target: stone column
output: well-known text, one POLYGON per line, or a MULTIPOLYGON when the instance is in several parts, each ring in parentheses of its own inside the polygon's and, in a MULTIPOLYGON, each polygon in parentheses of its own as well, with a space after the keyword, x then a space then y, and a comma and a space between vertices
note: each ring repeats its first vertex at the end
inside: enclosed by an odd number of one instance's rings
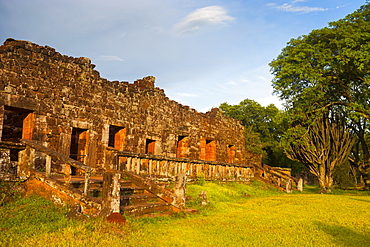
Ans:
POLYGON ((286 184, 286 192, 288 193, 292 193, 292 183, 291 179, 289 179, 286 184))
POLYGON ((177 197, 177 199, 174 206, 178 207, 179 208, 183 208, 185 207, 186 189, 186 175, 182 173, 181 173, 177 175, 176 175, 175 179, 174 188, 174 192, 177 197))
POLYGON ((140 174, 140 170, 141 164, 142 159, 138 158, 135 159, 136 163, 135 161, 136 168, 135 166, 136 174, 139 175, 140 174))
POLYGON ((103 179, 102 200, 102 208, 107 214, 108 215, 111 213, 119 213, 120 211, 120 173, 109 172, 105 172, 103 175, 103 179))
POLYGON ((17 170, 17 176, 21 179, 26 179, 30 176, 30 172, 29 168, 34 168, 35 150, 32 148, 28 146, 27 145, 26 149, 19 152, 19 158, 17 170))
POLYGON ((303 180, 301 177, 298 182, 297 187, 298 191, 302 192, 303 190, 303 180))
POLYGON ((127 161, 126 170, 128 171, 132 171, 133 170, 132 167, 132 157, 127 157, 127 161))
POLYGON ((52 161, 51 156, 47 155, 46 154, 45 161, 46 159, 45 171, 45 175, 48 177, 50 177, 51 173, 51 163, 52 161))
POLYGON ((153 172, 152 169, 153 171, 153 161, 151 158, 148 163, 148 172, 149 176, 151 176, 153 172))
POLYGON ((64 167, 64 181, 65 185, 68 185, 66 186, 70 185, 71 181, 71 166, 69 164, 65 164, 64 167))
POLYGON ((86 196, 88 195, 90 182, 91 172, 86 171, 85 173, 84 186, 84 195, 86 196))

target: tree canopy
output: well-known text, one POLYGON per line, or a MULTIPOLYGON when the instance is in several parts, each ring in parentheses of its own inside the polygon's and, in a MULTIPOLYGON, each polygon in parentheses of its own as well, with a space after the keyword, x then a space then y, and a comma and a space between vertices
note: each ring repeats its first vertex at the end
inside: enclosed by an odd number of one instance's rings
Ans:
POLYGON ((262 154, 263 158, 263 163, 273 166, 292 168, 292 173, 300 172, 303 169, 300 163, 289 160, 284 153, 284 151, 280 141, 282 136, 286 132, 287 124, 282 120, 285 119, 280 116, 284 114, 282 110, 278 109, 275 105, 271 104, 265 107, 253 100, 249 99, 245 99, 236 105, 230 105, 227 103, 222 103, 219 107, 225 114, 241 121, 242 125, 245 126, 245 133, 246 149, 257 154, 262 154))
MULTIPOLYGON (((351 131, 357 138, 351 152, 350 161, 365 177, 369 175, 370 164, 369 139, 368 141, 370 113, 370 3, 367 2, 356 11, 342 19, 329 23, 328 27, 312 31, 308 34, 291 40, 277 58, 270 63, 271 71, 274 76, 272 83, 276 94, 286 102, 286 108, 291 126, 294 127, 295 123, 305 121, 306 131, 311 132, 307 137, 313 137, 313 132, 318 120, 325 116, 339 118, 344 125, 342 134, 351 131)), ((288 143, 293 143, 289 136, 292 132, 288 131, 287 137, 288 143)), ((303 164, 308 160, 302 160, 303 164)))
POLYGON ((368 2, 358 10, 342 19, 334 22, 329 23, 329 26, 318 30, 314 30, 308 34, 291 40, 278 57, 270 63, 274 77, 273 81, 273 85, 275 92, 280 98, 285 100, 288 108, 297 107, 303 107, 309 110, 313 110, 338 105, 345 107, 346 110, 353 111, 367 118, 370 118, 370 75, 370 5, 368 2))

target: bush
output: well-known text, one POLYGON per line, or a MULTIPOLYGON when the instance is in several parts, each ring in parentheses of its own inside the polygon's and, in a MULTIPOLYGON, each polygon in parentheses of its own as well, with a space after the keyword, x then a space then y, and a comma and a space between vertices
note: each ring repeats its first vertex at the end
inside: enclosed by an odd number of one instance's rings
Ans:
POLYGON ((6 204, 22 197, 24 190, 23 184, 22 184, 18 182, 14 182, 0 181, 0 206, 4 206, 6 204))
POLYGON ((205 179, 205 174, 203 172, 199 172, 201 173, 197 174, 197 179, 196 183, 201 186, 202 186, 204 185, 206 180, 205 179))
POLYGON ((350 169, 350 165, 348 162, 338 167, 339 168, 335 171, 333 179, 336 185, 339 189, 343 189, 344 190, 346 189, 355 187, 355 179, 350 169))

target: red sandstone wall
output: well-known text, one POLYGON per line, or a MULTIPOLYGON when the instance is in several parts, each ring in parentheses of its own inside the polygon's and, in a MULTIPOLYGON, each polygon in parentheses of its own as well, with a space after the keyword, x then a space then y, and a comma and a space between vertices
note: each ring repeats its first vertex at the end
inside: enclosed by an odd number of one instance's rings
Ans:
POLYGON ((1 130, 3 105, 27 109, 34 111, 34 122, 32 139, 40 141, 42 144, 69 156, 72 128, 87 129, 87 142, 85 163, 91 166, 99 166, 104 163, 105 155, 105 148, 108 144, 109 136, 109 125, 113 125, 126 128, 126 138, 124 142, 124 150, 139 153, 145 153, 147 139, 155 141, 155 154, 175 157, 177 152, 176 148, 178 136, 188 136, 187 151, 187 158, 199 159, 201 155, 200 147, 202 139, 214 140, 216 145, 216 161, 228 162, 228 147, 233 144, 235 151, 234 163, 245 164, 245 154, 243 128, 237 120, 224 116, 216 110, 203 114, 180 104, 167 98, 163 90, 154 87, 154 77, 147 77, 130 84, 126 82, 109 81, 101 77, 88 58, 75 58, 61 55, 52 48, 45 46, 41 46, 25 41, 17 41, 9 39, 0 48, 0 132, 1 130))

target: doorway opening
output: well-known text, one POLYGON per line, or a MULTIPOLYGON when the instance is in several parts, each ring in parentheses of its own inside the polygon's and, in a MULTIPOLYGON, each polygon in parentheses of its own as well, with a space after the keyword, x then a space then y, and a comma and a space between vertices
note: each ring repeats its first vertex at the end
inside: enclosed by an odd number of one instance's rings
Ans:
POLYGON ((216 161, 216 141, 212 140, 207 140, 209 139, 202 138, 200 142, 200 160, 212 161, 216 161))
MULTIPOLYGON (((71 139, 70 152, 70 158, 71 158, 84 164, 86 159, 87 153, 88 132, 87 129, 73 128, 72 131, 71 139)), ((75 167, 71 167, 71 175, 77 175, 80 173, 75 167)))
POLYGON ((228 155, 228 163, 232 163, 234 162, 235 152, 235 146, 233 145, 228 145, 228 153, 227 151, 228 155))
POLYGON ((210 161, 216 161, 216 142, 213 140, 206 140, 206 156, 205 160, 210 161))

